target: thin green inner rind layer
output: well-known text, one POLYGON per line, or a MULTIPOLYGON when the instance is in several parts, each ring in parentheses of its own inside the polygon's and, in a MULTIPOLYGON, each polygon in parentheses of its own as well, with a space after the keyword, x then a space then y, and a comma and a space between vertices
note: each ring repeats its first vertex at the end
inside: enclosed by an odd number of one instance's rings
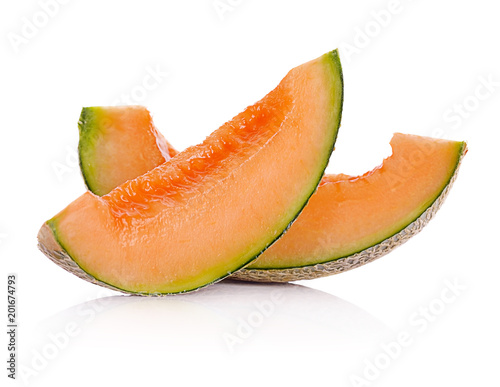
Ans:
POLYGON ((422 204, 417 211, 417 215, 412 217, 409 221, 405 221, 398 227, 396 231, 392 231, 382 237, 378 241, 366 245, 347 254, 344 254, 340 256, 329 257, 328 259, 319 259, 313 263, 309 263, 304 265, 290 265, 267 267, 262 267, 252 266, 249 270, 265 271, 270 270, 295 269, 315 266, 319 264, 324 264, 346 258, 362 252, 385 241, 386 240, 391 238, 403 230, 418 219, 424 212, 436 202, 446 188, 450 183, 459 165, 461 157, 466 149, 466 142, 457 142, 457 150, 456 161, 453 168, 450 171, 450 173, 444 184, 438 193, 422 204))
MULTIPOLYGON (((264 248, 247 252, 233 261, 243 262, 237 268, 229 270, 225 268, 216 268, 205 275, 212 278, 208 281, 201 281, 204 274, 177 284, 178 289, 165 291, 158 291, 123 289, 100 279, 98 273, 92 273, 80 264, 71 250, 67 247, 58 231, 57 222, 57 216, 46 222, 53 232, 56 240, 69 257, 86 273, 107 286, 126 293, 142 295, 163 295, 184 293, 200 289, 223 279, 254 261, 286 231, 300 214, 317 188, 323 176, 334 148, 340 126, 343 103, 343 75, 338 50, 334 50, 322 56, 322 60, 329 69, 332 94, 331 95, 331 122, 327 130, 331 133, 325 140, 332 139, 325 142, 325 155, 314 180, 314 184, 306 191, 303 199, 298 201, 297 208, 289 210, 293 215, 284 216, 287 218, 286 224, 282 224, 278 227, 283 230, 278 236, 274 237, 265 244, 264 248)), ((79 151, 81 161, 87 154, 90 158, 95 138, 93 121, 95 118, 95 108, 85 108, 82 112, 81 124, 79 123, 82 147, 79 151)), ((94 172, 86 170, 84 174, 94 172)), ((143 288, 148 288, 146 283, 143 288)), ((85 166, 81 165, 83 171, 85 166)))

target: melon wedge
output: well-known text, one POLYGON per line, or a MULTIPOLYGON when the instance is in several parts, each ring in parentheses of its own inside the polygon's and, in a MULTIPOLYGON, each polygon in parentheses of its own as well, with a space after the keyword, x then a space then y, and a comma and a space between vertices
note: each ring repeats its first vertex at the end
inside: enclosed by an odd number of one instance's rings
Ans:
POLYGON ((442 205, 456 179, 460 164, 467 151, 466 143, 397 133, 391 139, 392 155, 384 160, 381 165, 361 176, 326 175, 305 209, 286 234, 243 271, 237 273, 231 278, 264 282, 284 282, 322 277, 343 272, 366 264, 389 253, 418 233, 433 217, 442 205))
POLYGON ((212 134, 201 144, 187 149, 154 169, 117 187, 103 197, 87 192, 43 225, 39 233, 39 248, 53 261, 82 278, 94 283, 128 293, 148 295, 170 294, 195 290, 222 279, 251 262, 279 237, 301 211, 320 182, 334 145, 340 123, 343 95, 342 71, 336 50, 290 71, 277 87, 260 101, 245 110, 212 134))
MULTIPOLYGON (((440 207, 456 176, 460 162, 466 151, 465 143, 441 140, 397 133, 390 142, 394 153, 378 167, 362 176, 330 175, 324 176, 318 190, 312 197, 305 209, 283 237, 270 247, 252 264, 232 275, 232 278, 251 281, 282 282, 314 278, 341 272, 363 265, 388 253, 420 231, 440 207)), ((126 154, 131 158, 135 159, 135 149, 116 142, 104 135, 109 147, 116 147, 115 152, 126 154)), ((146 154, 155 152, 154 146, 141 151, 146 154)), ((95 160, 107 156, 96 151, 95 160)), ((146 128, 134 127, 134 132, 139 133, 146 128)), ((121 169, 121 165, 115 163, 114 168, 121 169)), ((82 136, 79 143, 86 142, 82 136)), ((93 130, 99 130, 97 125, 93 130)))
POLYGON ((79 157, 81 169, 85 183, 90 190, 100 196, 107 194, 114 188, 125 182, 143 174, 173 157, 177 152, 156 129, 148 110, 140 106, 128 106, 127 108, 119 107, 112 107, 83 109, 79 123, 80 140, 79 145, 79 157), (120 150, 120 147, 126 147, 132 153, 128 155, 120 150))

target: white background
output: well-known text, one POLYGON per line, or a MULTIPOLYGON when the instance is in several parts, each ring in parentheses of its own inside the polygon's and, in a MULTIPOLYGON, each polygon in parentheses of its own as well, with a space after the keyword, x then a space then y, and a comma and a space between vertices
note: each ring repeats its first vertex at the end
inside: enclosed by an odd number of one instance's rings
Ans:
MULTIPOLYGON (((199 383, 211 385, 414 386, 499 386, 499 318, 498 187, 495 174, 498 163, 500 80, 500 9, 494 0, 428 0, 326 1, 202 0, 194 1, 70 1, 44 12, 40 1, 2 1, 0 7, 1 189, 0 194, 1 288, 6 293, 6 274, 18 273, 19 324, 18 377, 24 374, 25 384, 45 386, 132 385, 190 386, 199 383), (85 191, 74 157, 78 139, 77 122, 82 106, 126 103, 127 96, 151 109, 157 126, 179 150, 201 141, 205 136, 272 89, 289 69, 339 46, 345 79, 345 101, 342 128, 328 171, 358 174, 377 166, 390 152, 389 140, 394 131, 469 141, 469 150, 457 181, 444 207, 421 234, 379 261, 344 274, 295 285, 259 286, 223 283, 191 295, 152 299, 123 297, 80 280, 54 265, 36 249, 36 233, 43 222, 85 191), (145 76, 154 69, 162 73, 154 87, 140 89, 145 76), (450 283, 458 283, 457 296, 446 304, 439 299, 450 283), (406 345, 399 351, 392 343, 407 332, 406 345), (480 84, 493 81, 489 94, 480 84), (388 358, 386 347, 394 349, 393 359, 388 358), (431 315, 424 317, 424 308, 431 306, 431 315), (35 31, 25 25, 35 21, 35 31)), ((2 365, 1 385, 24 383, 20 380, 10 382, 2 365)), ((6 335, 2 333, 1 358, 7 358, 6 335)))

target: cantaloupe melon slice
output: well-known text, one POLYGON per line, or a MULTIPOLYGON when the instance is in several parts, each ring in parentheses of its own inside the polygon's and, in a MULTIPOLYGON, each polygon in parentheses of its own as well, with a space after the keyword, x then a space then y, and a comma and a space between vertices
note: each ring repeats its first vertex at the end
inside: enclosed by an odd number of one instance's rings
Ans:
POLYGON ((283 238, 279 240, 246 269, 234 274, 231 278, 265 282, 284 282, 322 277, 343 272, 361 266, 385 255, 417 234, 432 218, 442 205, 456 178, 460 164, 467 151, 467 143, 396 133, 391 140, 392 154, 379 166, 361 176, 326 175, 305 209, 283 238))
POLYGON ((50 259, 82 278, 94 283, 134 294, 165 294, 192 291, 224 278, 252 261, 277 239, 302 210, 319 183, 332 151, 340 123, 343 95, 342 73, 337 50, 290 71, 277 87, 259 102, 251 106, 213 133, 201 144, 190 148, 145 174, 124 183, 102 197, 87 192, 42 226, 39 235, 39 247, 50 259))
MULTIPOLYGON (((421 230, 439 208, 449 190, 458 170, 459 163, 466 150, 465 143, 448 141, 397 133, 391 142, 393 153, 381 166, 359 177, 340 175, 326 175, 305 209, 283 237, 270 247, 252 264, 232 275, 236 279, 255 281, 274 281, 281 282, 313 278, 338 273, 367 263, 391 251, 421 230)), ((134 143, 130 148, 123 143, 114 141, 115 136, 102 135, 102 139, 117 153, 121 152, 135 159, 134 143)), ((104 164, 108 155, 94 151, 93 158, 87 159, 90 165, 104 164)), ((129 129, 137 138, 146 128, 132 124, 129 129)), ((155 154, 154 143, 151 148, 140 150, 144 154, 155 154)), ((114 168, 121 169, 122 165, 114 162, 114 168)), ((100 132, 99 125, 95 124, 93 130, 100 132)), ((79 143, 85 143, 86 139, 82 136, 79 143)), ((130 107, 121 107, 124 111, 130 107)), ((108 108, 102 108, 103 113, 108 108)))
POLYGON ((136 178, 173 157, 177 152, 156 129, 148 110, 140 106, 129 106, 125 107, 114 107, 83 109, 79 124, 80 137, 79 146, 79 158, 83 177, 89 190, 100 196, 107 194, 114 188, 129 180, 136 178), (133 158, 121 151, 122 147, 127 149, 133 154, 133 158), (98 125, 98 130, 93 129, 98 125), (140 132, 136 128, 141 128, 140 132))

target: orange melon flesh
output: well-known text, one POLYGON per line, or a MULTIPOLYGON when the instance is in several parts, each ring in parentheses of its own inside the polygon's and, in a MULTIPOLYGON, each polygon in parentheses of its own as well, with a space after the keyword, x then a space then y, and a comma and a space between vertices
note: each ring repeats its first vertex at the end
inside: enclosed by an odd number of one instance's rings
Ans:
POLYGON ((86 184, 91 191, 101 196, 108 193, 114 188, 127 181, 143 174, 173 157, 177 152, 156 129, 148 110, 140 106, 129 106, 125 107, 104 107, 84 108, 79 122, 80 139, 79 146, 79 154, 82 172, 86 184), (122 152, 123 147, 127 147, 134 155, 133 159, 122 152), (93 130, 97 126, 100 130, 93 130))
POLYGON ((178 293, 196 289, 223 278, 249 263, 278 238, 299 213, 317 187, 332 151, 340 121, 343 93, 342 75, 337 52, 334 51, 290 71, 276 89, 217 130, 201 144, 188 149, 150 171, 121 185, 102 197, 87 192, 46 223, 39 235, 41 249, 51 257, 52 246, 51 235, 63 251, 58 253, 64 259, 71 258, 85 274, 89 274, 95 281, 129 293, 152 294, 178 293))
POLYGON ((450 181, 456 169, 464 148, 465 143, 397 133, 391 139, 392 155, 384 160, 383 164, 362 176, 326 175, 305 209, 283 238, 279 240, 250 265, 248 269, 266 269, 299 267, 318 264, 349 256, 382 242, 403 229, 420 216, 438 197, 450 181))

